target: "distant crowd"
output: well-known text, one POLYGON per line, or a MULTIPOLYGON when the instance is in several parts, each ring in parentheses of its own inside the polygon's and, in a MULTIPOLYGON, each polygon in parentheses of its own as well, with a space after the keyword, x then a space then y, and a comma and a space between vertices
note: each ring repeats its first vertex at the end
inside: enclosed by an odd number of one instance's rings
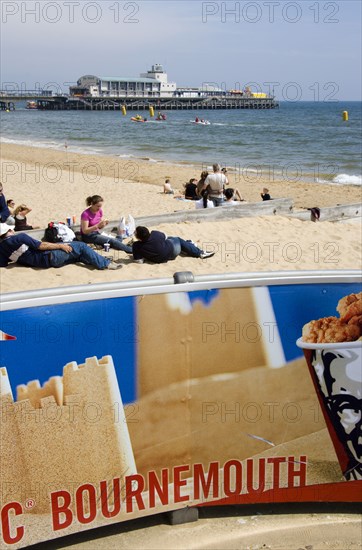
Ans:
MULTIPOLYGON (((174 198, 195 201, 195 206, 197 209, 208 208, 212 208, 220 206, 231 206, 239 204, 241 202, 246 202, 237 188, 226 187, 229 183, 227 172, 227 168, 223 168, 218 164, 214 164, 212 173, 205 171, 202 172, 198 181, 196 178, 191 178, 188 183, 184 184, 184 190, 176 194, 172 186, 170 178, 166 178, 163 188, 163 194, 174 194, 174 198)), ((264 188, 260 194, 263 201, 271 200, 268 188, 264 188)))

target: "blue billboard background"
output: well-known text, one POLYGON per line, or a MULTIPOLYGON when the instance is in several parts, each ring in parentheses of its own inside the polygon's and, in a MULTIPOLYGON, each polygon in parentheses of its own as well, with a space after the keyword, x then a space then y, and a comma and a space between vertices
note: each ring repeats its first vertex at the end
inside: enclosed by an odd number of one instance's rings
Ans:
MULTIPOLYGON (((76 361, 79 365, 88 357, 95 356, 99 358, 105 355, 112 355, 119 382, 121 381, 123 403, 133 402, 137 397, 137 346, 139 335, 137 320, 137 297, 122 297, 81 302, 69 303, 5 311, 0 314, 0 330, 16 337, 16 340, 0 341, 0 365, 7 368, 14 395, 16 386, 37 378, 42 385, 51 376, 62 375, 63 366, 71 361, 76 361)), ((286 360, 290 361, 301 355, 301 351, 296 347, 295 342, 300 336, 303 325, 313 319, 337 314, 336 306, 340 298, 348 294, 360 292, 361 286, 356 283, 288 285, 270 286, 269 291, 286 360)), ((212 307, 213 300, 222 290, 211 289, 189 293, 191 302, 199 299, 208 307, 212 307)))

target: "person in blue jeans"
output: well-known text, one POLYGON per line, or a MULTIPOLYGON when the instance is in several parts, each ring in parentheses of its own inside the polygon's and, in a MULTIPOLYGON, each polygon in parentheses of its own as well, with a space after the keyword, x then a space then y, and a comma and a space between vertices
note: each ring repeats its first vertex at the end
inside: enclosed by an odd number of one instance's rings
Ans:
POLYGON ((11 227, 4 223, 0 223, 0 267, 7 267, 10 263, 15 262, 22 265, 39 268, 58 268, 69 264, 80 263, 93 266, 100 270, 109 269, 113 270, 120 269, 122 265, 100 255, 84 243, 76 241, 69 243, 56 243, 42 242, 34 239, 25 233, 15 233, 11 227))
POLYGON ((205 252, 196 246, 192 241, 183 239, 179 237, 167 237, 164 233, 155 230, 150 232, 148 228, 143 226, 136 227, 135 236, 138 240, 133 243, 133 257, 135 262, 142 263, 146 260, 155 263, 163 263, 174 259, 181 254, 192 257, 204 259, 213 256, 214 252, 205 252))

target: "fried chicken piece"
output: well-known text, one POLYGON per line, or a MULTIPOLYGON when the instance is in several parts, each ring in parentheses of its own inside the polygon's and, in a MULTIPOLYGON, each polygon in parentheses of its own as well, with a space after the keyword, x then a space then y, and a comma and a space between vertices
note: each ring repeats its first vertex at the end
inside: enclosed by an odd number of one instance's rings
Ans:
POLYGON ((340 315, 342 320, 346 322, 350 319, 355 316, 362 316, 362 292, 358 294, 351 294, 340 299, 336 308, 340 315))
POLYGON ((327 343, 348 342, 357 340, 360 336, 360 326, 353 324, 348 324, 342 321, 342 319, 331 316, 317 320, 314 320, 304 325, 302 333, 303 341, 311 343, 327 343))

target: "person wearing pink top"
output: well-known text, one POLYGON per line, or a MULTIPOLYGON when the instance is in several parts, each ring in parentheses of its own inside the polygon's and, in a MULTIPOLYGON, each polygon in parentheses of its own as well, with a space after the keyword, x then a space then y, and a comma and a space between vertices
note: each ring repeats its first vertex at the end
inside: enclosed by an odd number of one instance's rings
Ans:
POLYGON ((103 217, 103 198, 98 195, 94 195, 87 197, 86 202, 88 208, 81 213, 81 228, 82 240, 86 243, 99 245, 103 246, 105 243, 109 243, 110 247, 117 250, 123 251, 129 254, 132 254, 132 247, 126 245, 122 243, 122 236, 110 237, 101 234, 101 230, 105 228, 109 222, 109 220, 103 217))

